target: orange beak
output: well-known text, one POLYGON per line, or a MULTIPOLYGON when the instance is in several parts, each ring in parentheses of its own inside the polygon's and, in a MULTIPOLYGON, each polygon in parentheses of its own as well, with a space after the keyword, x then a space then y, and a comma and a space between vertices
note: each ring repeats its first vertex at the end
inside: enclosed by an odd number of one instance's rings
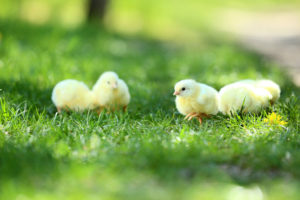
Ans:
POLYGON ((180 92, 176 91, 172 94, 176 96, 180 94, 180 92))

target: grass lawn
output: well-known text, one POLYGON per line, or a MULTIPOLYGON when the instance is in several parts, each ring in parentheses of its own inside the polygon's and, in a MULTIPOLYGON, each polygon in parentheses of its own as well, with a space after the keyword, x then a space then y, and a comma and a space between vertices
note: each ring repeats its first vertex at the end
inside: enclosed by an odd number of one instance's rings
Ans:
POLYGON ((245 50, 230 42, 206 36, 205 43, 188 48, 147 38, 122 35, 92 26, 85 26, 72 30, 66 30, 51 26, 35 26, 15 21, 0 21, 0 199, 100 199, 140 199, 245 199, 244 194, 255 199, 299 199, 300 193, 300 117, 299 100, 300 90, 291 83, 289 78, 272 63, 259 56, 245 50), (282 89, 282 96, 274 106, 258 115, 236 115, 231 118, 220 114, 207 120, 200 127, 196 120, 188 122, 177 112, 172 94, 174 83, 185 78, 192 78, 219 89, 226 84, 240 79, 251 78, 267 78, 278 82, 282 89), (70 78, 85 81, 91 88, 101 73, 107 70, 116 71, 128 84, 132 98, 128 113, 119 112, 111 114, 103 113, 99 116, 93 112, 57 114, 50 98, 53 86, 61 80, 70 78), (288 122, 285 126, 267 123, 264 119, 273 112, 282 117, 282 121, 288 122))

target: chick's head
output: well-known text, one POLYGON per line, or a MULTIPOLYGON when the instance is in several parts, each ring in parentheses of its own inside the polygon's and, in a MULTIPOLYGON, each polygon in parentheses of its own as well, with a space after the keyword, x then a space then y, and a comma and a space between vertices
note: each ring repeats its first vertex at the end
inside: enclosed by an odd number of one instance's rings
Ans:
POLYGON ((114 90, 118 89, 118 83, 119 79, 118 75, 114 72, 106 72, 102 74, 100 78, 101 85, 104 85, 102 86, 108 89, 112 89, 114 90))
POLYGON ((187 97, 191 96, 195 93, 197 86, 197 82, 191 79, 186 79, 188 80, 182 80, 175 84, 174 90, 175 90, 173 94, 174 95, 182 97, 187 97))

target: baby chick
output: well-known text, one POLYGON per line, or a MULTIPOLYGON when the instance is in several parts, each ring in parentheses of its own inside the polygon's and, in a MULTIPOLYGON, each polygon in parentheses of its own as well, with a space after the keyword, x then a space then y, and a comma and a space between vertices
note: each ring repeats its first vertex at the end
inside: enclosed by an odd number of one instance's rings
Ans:
POLYGON ((99 109, 98 111, 100 112, 105 108, 112 111, 121 107, 125 112, 130 101, 130 94, 128 88, 126 84, 123 80, 119 79, 118 75, 114 72, 104 72, 100 77, 94 86, 92 90, 95 96, 98 107, 99 105, 99 109))
POLYGON ((271 100, 271 104, 275 103, 278 99, 279 99, 281 90, 280 91, 280 86, 274 82, 270 80, 258 80, 255 85, 256 87, 263 88, 270 92, 270 93, 272 96, 271 100))
POLYGON ((275 103, 279 98, 280 96, 280 89, 279 85, 274 82, 271 80, 257 80, 245 79, 247 80, 242 80, 234 83, 243 83, 250 84, 257 88, 262 88, 268 91, 269 91, 272 96, 271 100, 271 104, 275 103))
POLYGON ((82 111, 86 109, 92 109, 96 106, 94 101, 95 99, 93 94, 86 85, 82 82, 76 80, 72 80, 70 79, 68 80, 64 80, 58 83, 54 88, 52 94, 52 100, 56 107, 58 112, 61 112, 62 109, 80 111, 82 111))
POLYGON ((218 92, 213 88, 207 85, 201 83, 197 83, 195 80, 188 79, 186 80, 182 80, 175 84, 175 90, 174 95, 176 95, 176 106, 178 110, 181 114, 186 115, 185 119, 191 120, 194 117, 196 117, 201 125, 203 116, 208 116, 212 114, 214 115, 218 113, 218 92))
POLYGON ((219 109, 223 114, 227 114, 229 115, 236 111, 242 110, 244 112, 252 112, 257 113, 263 108, 268 106, 272 96, 270 92, 263 88, 255 87, 255 83, 250 80, 241 81, 230 84, 225 86, 220 90, 219 95, 219 109))

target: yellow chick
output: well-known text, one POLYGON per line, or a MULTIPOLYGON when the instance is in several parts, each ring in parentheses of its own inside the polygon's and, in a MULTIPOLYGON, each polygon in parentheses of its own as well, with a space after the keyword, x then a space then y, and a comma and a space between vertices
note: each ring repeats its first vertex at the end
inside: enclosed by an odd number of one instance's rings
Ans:
POLYGON ((175 99, 177 109, 181 114, 186 115, 185 119, 191 120, 192 118, 196 117, 201 125, 202 121, 202 117, 205 116, 214 115, 218 113, 218 92, 213 88, 207 85, 200 83, 198 83, 194 80, 188 79, 186 80, 182 80, 175 84, 175 90, 173 95, 176 95, 176 101, 175 99))
POLYGON ((276 102, 279 99, 281 91, 280 88, 280 86, 274 82, 270 80, 258 80, 255 85, 256 87, 263 88, 270 92, 271 96, 272 94, 271 102, 272 104, 276 102))
POLYGON ((270 92, 263 88, 255 87, 255 83, 250 80, 244 80, 227 85, 222 88, 219 93, 219 110, 224 114, 230 115, 234 112, 241 110, 243 108, 242 112, 252 112, 257 113, 263 108, 268 106, 272 96, 270 92))
POLYGON ((125 112, 130 101, 130 94, 127 86, 125 82, 121 79, 119 79, 118 75, 114 72, 104 72, 100 77, 94 86, 92 90, 94 94, 96 99, 97 105, 99 108, 98 112, 100 113, 104 108, 113 111, 121 107, 125 112))
POLYGON ((262 88, 268 91, 269 91, 272 96, 271 101, 272 104, 276 102, 279 99, 281 90, 280 91, 280 86, 271 80, 254 80, 249 79, 245 80, 242 80, 234 83, 243 83, 250 84, 257 88, 262 88))
POLYGON ((56 107, 58 112, 61 112, 62 109, 80 111, 82 111, 86 109, 91 109, 95 108, 95 100, 94 95, 84 83, 76 80, 67 79, 69 80, 64 80, 58 83, 54 88, 52 94, 52 100, 56 107))

